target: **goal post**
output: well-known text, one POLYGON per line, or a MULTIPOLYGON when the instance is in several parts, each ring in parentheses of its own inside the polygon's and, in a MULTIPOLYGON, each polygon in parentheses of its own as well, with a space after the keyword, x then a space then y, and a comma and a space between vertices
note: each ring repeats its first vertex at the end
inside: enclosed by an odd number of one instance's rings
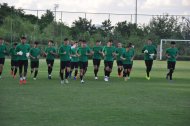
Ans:
MULTIPOLYGON (((163 49, 164 51, 163 46, 164 42, 167 43, 168 42, 175 41, 177 45, 178 43, 179 45, 179 42, 181 42, 185 43, 186 42, 187 44, 187 41, 190 45, 190 40, 186 40, 172 39, 161 39, 160 42, 159 55, 159 59, 162 60, 163 58, 162 59, 163 55, 163 49)), ((180 43, 181 44, 183 43, 180 43)), ((177 46, 177 48, 178 48, 178 47, 177 46)), ((185 47, 184 46, 184 48, 185 48, 185 47)), ((188 48, 188 47, 187 46, 187 48, 188 48)))

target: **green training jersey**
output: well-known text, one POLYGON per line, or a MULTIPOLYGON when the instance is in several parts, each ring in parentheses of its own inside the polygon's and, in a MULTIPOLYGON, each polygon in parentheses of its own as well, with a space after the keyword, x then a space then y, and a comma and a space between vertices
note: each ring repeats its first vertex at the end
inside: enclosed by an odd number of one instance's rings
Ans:
POLYGON ((170 56, 171 57, 167 59, 169 60, 167 61, 176 62, 176 57, 178 53, 178 49, 176 48, 169 48, 166 50, 166 54, 170 56))
POLYGON ((71 48, 71 56, 72 54, 71 58, 71 62, 78 62, 79 61, 79 57, 76 55, 77 53, 78 48, 71 48))
POLYGON ((77 51, 77 52, 80 56, 79 57, 79 61, 83 62, 87 62, 88 60, 88 55, 86 54, 90 53, 90 48, 88 47, 79 47, 77 51))
POLYGON ((143 53, 146 49, 148 52, 149 53, 145 53, 144 56, 144 60, 153 60, 153 56, 152 58, 150 54, 157 54, 156 46, 152 45, 145 45, 143 49, 142 50, 143 53))
POLYGON ((5 58, 5 56, 7 49, 5 45, 3 44, 1 45, 0 46, 0 58, 5 58))
POLYGON ((120 58, 123 53, 125 50, 124 48, 116 48, 116 52, 117 56, 116 59, 117 61, 121 61, 121 58, 120 58))
POLYGON ((71 46, 69 45, 61 45, 61 46, 59 50, 60 60, 63 61, 70 61, 70 60, 71 46), (65 54, 64 55, 64 53, 65 53, 65 54))
POLYGON ((129 50, 132 55, 132 58, 135 54, 135 50, 132 46, 130 49, 131 50, 129 50))
POLYGON ((11 60, 17 61, 18 59, 17 53, 16 52, 16 48, 12 47, 9 51, 10 57, 11 55, 11 60))
POLYGON ((94 46, 96 47, 92 47, 94 48, 92 49, 94 53, 93 55, 93 59, 102 59, 102 54, 101 53, 103 49, 103 47, 101 46, 94 46))
POLYGON ((51 54, 51 52, 56 53, 56 49, 53 47, 47 47, 45 50, 46 55, 47 53, 46 59, 49 60, 54 60, 55 59, 55 55, 51 54))
POLYGON ((121 61, 123 62, 121 63, 126 64, 132 64, 131 57, 132 59, 133 55, 130 50, 128 51, 124 51, 122 55, 123 59, 124 58, 126 59, 121 61))
POLYGON ((30 49, 30 45, 28 44, 20 44, 16 46, 16 53, 20 52, 21 51, 24 53, 22 55, 18 55, 18 60, 28 60, 27 55, 26 57, 26 53, 29 53, 30 49))
POLYGON ((115 51, 115 47, 111 46, 113 47, 107 47, 107 46, 103 48, 103 51, 105 55, 104 58, 105 61, 114 61, 114 57, 113 54, 115 51))
POLYGON ((41 50, 38 48, 32 48, 30 51, 30 55, 36 59, 30 58, 31 61, 39 61, 39 57, 41 53, 41 50))

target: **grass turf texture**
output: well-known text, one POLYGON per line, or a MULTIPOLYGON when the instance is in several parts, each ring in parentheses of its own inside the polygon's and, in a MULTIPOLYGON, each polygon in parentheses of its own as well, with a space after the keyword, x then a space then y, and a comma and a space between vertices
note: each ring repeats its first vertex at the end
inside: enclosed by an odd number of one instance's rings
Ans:
POLYGON ((190 71, 189 62, 177 62, 173 83, 168 82, 165 78, 166 71, 166 62, 160 61, 154 61, 153 69, 151 73, 151 80, 145 80, 145 66, 143 61, 134 61, 133 69, 130 81, 124 82, 123 78, 118 78, 116 64, 114 66, 109 83, 103 82, 103 62, 102 62, 99 74, 99 80, 95 81, 94 79, 92 63, 90 60, 89 65, 85 80, 85 85, 80 84, 80 80, 70 80, 70 83, 64 86, 60 85, 60 80, 58 75, 59 67, 59 60, 56 60, 52 75, 52 80, 47 80, 47 69, 45 60, 40 61, 39 75, 36 81, 33 80, 29 73, 30 69, 28 71, 28 81, 26 85, 19 86, 19 79, 14 79, 9 75, 10 69, 10 60, 7 59, 5 64, 2 81, 0 79, 0 126, 127 126, 186 126, 190 125, 190 71))

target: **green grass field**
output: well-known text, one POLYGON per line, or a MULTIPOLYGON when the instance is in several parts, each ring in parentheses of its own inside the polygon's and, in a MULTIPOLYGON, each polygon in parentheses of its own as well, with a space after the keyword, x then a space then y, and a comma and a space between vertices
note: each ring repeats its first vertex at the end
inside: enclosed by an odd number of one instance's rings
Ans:
POLYGON ((14 79, 9 75, 10 69, 10 60, 6 60, 6 62, 2 80, 0 80, 0 126, 189 126, 190 124, 190 62, 185 62, 179 61, 176 66, 176 70, 174 74, 174 80, 172 84, 165 79, 165 75, 167 71, 165 61, 155 61, 153 67, 151 74, 151 80, 149 81, 145 79, 145 66, 143 61, 134 61, 133 69, 130 81, 124 82, 123 78, 118 78, 116 64, 114 67, 109 84, 103 81, 103 66, 101 66, 99 80, 94 80, 92 63, 89 60, 89 65, 87 73, 85 77, 85 85, 80 84, 80 80, 70 80, 70 83, 66 85, 60 85, 60 80, 58 75, 59 67, 59 61, 55 61, 54 69, 52 75, 52 80, 47 80, 47 69, 45 60, 41 60, 41 61, 38 79, 35 82, 28 73, 28 83, 25 85, 19 86, 19 79, 14 79))

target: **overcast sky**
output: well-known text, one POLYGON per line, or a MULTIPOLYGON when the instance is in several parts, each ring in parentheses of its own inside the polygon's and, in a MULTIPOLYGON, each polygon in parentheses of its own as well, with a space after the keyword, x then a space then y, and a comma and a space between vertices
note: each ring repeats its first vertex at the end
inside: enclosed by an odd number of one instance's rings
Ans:
MULTIPOLYGON (((35 9, 44 10, 49 9, 53 10, 54 8, 54 4, 59 4, 58 11, 71 11, 78 12, 76 11, 83 12, 98 12, 103 13, 101 12, 110 13, 132 14, 136 13, 135 12, 135 0, 1 0, 2 2, 0 3, 7 3, 11 6, 15 6, 15 8, 31 9, 35 9)), ((190 0, 138 0, 138 13, 141 14, 162 14, 166 13, 176 15, 190 15, 190 0)), ((95 15, 91 14, 90 16, 88 13, 87 18, 92 20, 94 24, 101 24, 101 22, 107 19, 108 19, 108 15, 95 15)), ((71 25, 72 21, 73 21, 79 17, 79 16, 84 17, 84 14, 65 14, 64 12, 63 16, 63 20, 66 24, 71 25)), ((113 26, 116 22, 126 20, 130 22, 131 20, 131 16, 117 16, 111 15, 110 19, 111 19, 113 26)), ((142 24, 143 23, 147 23, 150 19, 151 18, 142 16, 138 16, 138 22, 142 24)), ((58 13, 57 14, 57 20, 61 19, 60 15, 62 14, 58 13)), ((32 12, 26 11, 26 13, 31 13, 36 15, 36 13, 32 12)), ((134 22, 134 17, 132 17, 132 21, 134 22)), ((42 14, 42 12, 38 14, 42 14)))

